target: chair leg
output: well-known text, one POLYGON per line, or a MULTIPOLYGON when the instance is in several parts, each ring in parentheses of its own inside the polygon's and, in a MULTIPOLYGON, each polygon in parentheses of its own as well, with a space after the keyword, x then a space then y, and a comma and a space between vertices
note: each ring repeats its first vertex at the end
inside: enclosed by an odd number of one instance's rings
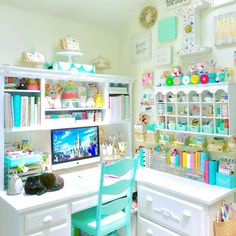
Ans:
POLYGON ((125 228, 125 236, 131 236, 130 229, 130 224, 128 223, 125 228))
POLYGON ((71 226, 71 236, 75 236, 74 235, 75 228, 73 224, 71 226))

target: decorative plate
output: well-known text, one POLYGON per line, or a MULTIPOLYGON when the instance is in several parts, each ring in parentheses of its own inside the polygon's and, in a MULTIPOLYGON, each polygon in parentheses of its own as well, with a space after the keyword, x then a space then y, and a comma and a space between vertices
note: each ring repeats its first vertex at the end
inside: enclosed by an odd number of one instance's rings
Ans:
POLYGON ((139 21, 142 26, 148 29, 152 27, 155 23, 157 19, 157 11, 155 7, 151 6, 147 6, 143 8, 139 16, 139 21))

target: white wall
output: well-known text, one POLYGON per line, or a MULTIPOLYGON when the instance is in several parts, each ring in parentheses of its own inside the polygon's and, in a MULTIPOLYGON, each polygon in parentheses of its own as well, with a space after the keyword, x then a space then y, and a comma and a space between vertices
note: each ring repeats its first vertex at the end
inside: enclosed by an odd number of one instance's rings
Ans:
POLYGON ((110 59, 112 64, 112 69, 106 73, 119 74, 120 70, 120 65, 119 34, 115 32, 113 32, 92 26, 51 16, 38 14, 36 13, 10 7, 4 5, 0 5, 0 14, 1 18, 0 25, 1 44, 0 45, 0 64, 4 64, 17 65, 21 57, 22 52, 31 50, 32 48, 45 54, 48 62, 55 60, 55 53, 58 49, 58 43, 60 38, 67 36, 71 36, 80 40, 81 49, 85 55, 77 58, 77 63, 91 64, 91 59, 97 57, 100 52, 105 57, 110 59))
MULTIPOLYGON (((125 73, 136 78, 134 85, 133 121, 134 123, 138 121, 139 104, 140 94, 142 90, 141 81, 141 74, 147 70, 153 70, 154 72, 155 81, 158 81, 164 69, 172 69, 173 65, 179 65, 185 69, 190 62, 205 62, 211 59, 216 60, 219 66, 232 66, 235 71, 235 66, 233 60, 233 53, 236 49, 235 45, 228 46, 223 48, 216 48, 214 45, 214 22, 213 20, 214 16, 230 12, 235 11, 236 7, 236 3, 216 8, 208 8, 202 12, 200 26, 201 24, 201 31, 200 33, 202 41, 202 45, 212 47, 212 51, 211 53, 198 56, 192 56, 184 59, 173 55, 173 61, 172 65, 164 66, 154 67, 151 59, 140 63, 132 63, 130 49, 132 42, 132 38, 151 31, 152 37, 152 52, 154 52, 155 48, 168 46, 172 46, 174 53, 182 47, 182 38, 181 19, 178 15, 178 22, 177 39, 163 43, 159 43, 157 39, 157 23, 149 30, 141 27, 138 21, 138 14, 137 19, 129 23, 124 34, 122 49, 122 67, 125 73)), ((147 1, 146 5, 152 5, 156 7, 158 11, 158 19, 163 19, 167 17, 177 15, 174 10, 167 10, 166 7, 165 1, 151 0, 153 1, 147 1)), ((236 73, 234 70, 234 81, 236 81, 236 73)))

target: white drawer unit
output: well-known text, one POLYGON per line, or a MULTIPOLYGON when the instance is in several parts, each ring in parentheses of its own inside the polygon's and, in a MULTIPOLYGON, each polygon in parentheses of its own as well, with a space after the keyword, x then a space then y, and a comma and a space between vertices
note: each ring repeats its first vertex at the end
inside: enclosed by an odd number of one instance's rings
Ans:
POLYGON ((52 228, 46 229, 43 231, 36 233, 28 235, 30 236, 66 236, 68 232, 68 224, 62 224, 64 225, 57 226, 52 228))
POLYGON ((140 217, 139 222, 139 235, 142 236, 180 236, 180 235, 173 232, 163 227, 153 223, 152 222, 140 217))
POLYGON ((136 175, 138 190, 138 220, 139 232, 138 236, 210 236, 214 236, 213 222, 220 203, 224 200, 231 203, 234 199, 234 194, 235 190, 232 190, 209 185, 181 177, 154 170, 147 168, 140 168, 136 175))
POLYGON ((162 225, 185 235, 198 236, 203 235, 205 221, 204 218, 204 208, 178 199, 156 191, 153 191, 149 189, 144 187, 139 187, 139 193, 140 215, 144 217, 162 225))
MULTIPOLYGON (((25 215, 25 234, 28 235, 39 235, 34 233, 39 233, 41 236, 40 231, 43 231, 48 230, 48 234, 44 234, 47 235, 57 235, 56 233, 52 233, 54 231, 52 230, 57 230, 57 228, 53 229, 51 228, 65 224, 67 224, 68 220, 68 207, 66 204, 60 206, 43 210, 39 211, 29 214, 25 215), (51 230, 51 234, 49 231, 51 230)), ((57 234, 60 235, 62 234, 57 234)))

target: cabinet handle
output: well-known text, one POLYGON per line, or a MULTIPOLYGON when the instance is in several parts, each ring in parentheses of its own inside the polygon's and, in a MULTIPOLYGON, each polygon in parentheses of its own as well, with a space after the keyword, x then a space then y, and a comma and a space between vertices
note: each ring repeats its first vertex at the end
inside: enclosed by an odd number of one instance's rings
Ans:
POLYGON ((152 197, 148 196, 147 195, 146 200, 148 203, 152 203, 153 201, 152 197))
POLYGON ((184 210, 183 212, 183 216, 189 218, 191 217, 191 212, 188 210, 184 210))
POLYGON ((151 229, 149 227, 146 231, 146 234, 149 235, 153 235, 153 233, 151 229))
POLYGON ((167 209, 161 208, 154 208, 154 209, 153 211, 157 213, 159 213, 166 217, 169 217, 173 220, 179 223, 180 222, 180 218, 167 209))
POLYGON ((45 217, 44 216, 43 222, 46 223, 50 223, 53 219, 53 217, 49 215, 45 217))

